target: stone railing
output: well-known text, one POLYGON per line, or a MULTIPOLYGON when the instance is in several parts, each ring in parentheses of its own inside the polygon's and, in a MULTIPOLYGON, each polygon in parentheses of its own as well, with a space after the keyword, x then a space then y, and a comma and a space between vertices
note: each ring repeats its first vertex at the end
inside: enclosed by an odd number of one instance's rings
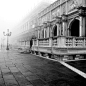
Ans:
POLYGON ((65 45, 70 47, 73 46, 73 38, 71 37, 67 37, 65 41, 65 45))
POLYGON ((73 46, 79 47, 83 47, 84 45, 84 38, 75 38, 75 45, 73 46))
POLYGON ((53 47, 66 48, 81 48, 86 47, 86 38, 84 37, 73 37, 69 36, 71 37, 59 36, 57 37, 46 38, 42 39, 34 40, 34 45, 41 46, 45 47, 43 46, 47 47, 45 46, 53 47))
POLYGON ((37 44, 37 40, 35 38, 34 43, 35 47, 37 44))
POLYGON ((54 38, 52 38, 52 46, 58 46, 58 40, 57 39, 59 38, 56 37, 54 38))
POLYGON ((39 39, 39 43, 38 41, 39 46, 49 46, 49 38, 45 38, 47 39, 39 39))
POLYGON ((65 37, 65 43, 66 47, 85 47, 86 45, 86 38, 84 37, 65 37))

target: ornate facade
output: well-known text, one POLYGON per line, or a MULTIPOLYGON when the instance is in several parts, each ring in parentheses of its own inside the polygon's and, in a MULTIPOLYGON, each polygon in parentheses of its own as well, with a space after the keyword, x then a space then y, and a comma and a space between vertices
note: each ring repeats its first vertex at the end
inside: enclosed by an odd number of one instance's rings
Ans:
POLYGON ((39 13, 37 17, 33 20, 32 21, 32 27, 33 29, 38 30, 39 36, 38 38, 46 38, 52 35, 58 36, 62 35, 63 36, 74 36, 78 37, 80 36, 84 36, 86 35, 85 30, 85 10, 86 12, 85 4, 85 0, 58 0, 52 4, 41 12, 39 13), (49 33, 50 30, 53 34, 49 33), (55 34, 54 33, 53 29, 54 30, 55 30, 55 34), (56 31, 55 28, 57 29, 56 31), (39 34, 41 33, 42 35, 39 34), (73 26, 74 24, 74 28, 73 26), (75 28, 77 29, 74 29, 75 28))
MULTIPOLYGON (((86 47, 86 39, 85 41, 86 33, 86 0, 58 0, 56 1, 42 11, 38 13, 38 15, 33 18, 29 23, 30 29, 27 33, 26 35, 26 33, 21 36, 18 40, 20 43, 23 43, 23 45, 27 45, 29 41, 32 38, 37 38, 39 43, 38 44, 42 47, 44 44, 45 46, 46 47, 51 47, 51 45, 52 45, 55 49, 55 47, 62 48, 67 48, 65 49, 72 48, 76 48, 77 51, 77 48, 81 48, 86 47), (51 44, 51 40, 52 40, 52 44, 51 44), (51 37, 52 39, 50 39, 51 37)), ((55 50, 55 51, 57 55, 57 50, 55 50)), ((34 42, 36 45, 37 41, 34 42)), ((68 52, 70 52, 69 50, 68 52)))

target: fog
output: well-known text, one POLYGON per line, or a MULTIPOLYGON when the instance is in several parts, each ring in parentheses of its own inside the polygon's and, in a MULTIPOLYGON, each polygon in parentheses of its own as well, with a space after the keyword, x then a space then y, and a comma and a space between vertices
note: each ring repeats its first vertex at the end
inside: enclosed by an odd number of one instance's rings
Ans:
POLYGON ((5 34, 8 28, 13 34, 13 28, 19 24, 27 15, 31 13, 34 9, 35 8, 41 3, 43 2, 50 3, 50 4, 54 2, 55 1, 57 0, 0 0, 0 40, 4 38, 7 38, 3 36, 3 31, 5 31, 5 34))

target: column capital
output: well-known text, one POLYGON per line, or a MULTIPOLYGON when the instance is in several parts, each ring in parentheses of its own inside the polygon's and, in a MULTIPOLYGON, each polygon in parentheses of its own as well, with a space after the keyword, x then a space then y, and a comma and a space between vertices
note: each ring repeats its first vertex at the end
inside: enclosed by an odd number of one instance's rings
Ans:
POLYGON ((47 28, 47 23, 45 21, 43 24, 44 29, 45 28, 47 28))
POLYGON ((80 6, 79 8, 78 6, 78 10, 79 16, 81 16, 85 17, 86 15, 86 7, 84 7, 80 6))
POLYGON ((61 24, 62 20, 61 22, 62 18, 57 16, 55 18, 55 23, 57 23, 61 24))
POLYGON ((67 22, 67 15, 66 14, 62 14, 61 16, 62 18, 62 22, 67 22))
POLYGON ((47 22, 47 27, 51 27, 52 26, 52 22, 48 21, 47 22))

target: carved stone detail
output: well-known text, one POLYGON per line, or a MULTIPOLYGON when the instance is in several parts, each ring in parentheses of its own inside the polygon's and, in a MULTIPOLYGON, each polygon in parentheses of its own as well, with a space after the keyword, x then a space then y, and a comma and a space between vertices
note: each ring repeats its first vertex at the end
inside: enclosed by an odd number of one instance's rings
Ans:
POLYGON ((85 17, 86 15, 86 7, 84 7, 80 6, 79 8, 78 6, 78 10, 79 16, 81 16, 85 17))
POLYGON ((67 22, 67 15, 63 14, 62 17, 62 22, 67 22))
POLYGON ((43 24, 44 29, 45 28, 47 28, 47 23, 45 21, 43 24))

